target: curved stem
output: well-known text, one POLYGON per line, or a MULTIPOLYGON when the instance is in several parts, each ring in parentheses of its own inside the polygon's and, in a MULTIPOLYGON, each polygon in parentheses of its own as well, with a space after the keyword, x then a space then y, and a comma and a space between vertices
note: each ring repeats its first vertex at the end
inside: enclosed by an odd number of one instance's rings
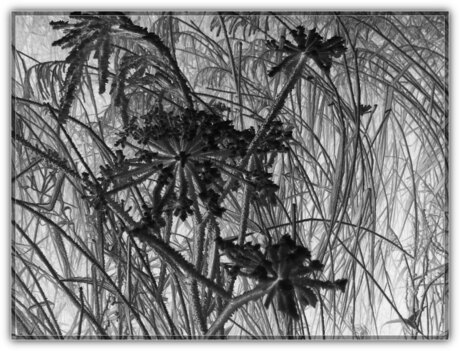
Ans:
POLYGON ((224 325, 226 322, 236 310, 251 301, 257 300, 266 294, 273 289, 277 282, 273 282, 268 288, 264 285, 260 284, 253 289, 231 300, 209 329, 205 336, 207 338, 213 337, 224 325))

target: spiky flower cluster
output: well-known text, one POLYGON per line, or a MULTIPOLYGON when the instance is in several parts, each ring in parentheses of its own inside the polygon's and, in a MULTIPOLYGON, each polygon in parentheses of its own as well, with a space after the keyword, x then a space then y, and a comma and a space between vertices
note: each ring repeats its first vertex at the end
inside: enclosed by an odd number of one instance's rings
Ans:
POLYGON ((304 26, 300 25, 295 28, 297 29, 290 30, 290 33, 296 44, 296 45, 286 39, 284 40, 282 45, 275 40, 267 41, 267 47, 272 50, 283 52, 289 55, 278 65, 272 68, 268 74, 271 77, 278 73, 281 69, 290 65, 300 53, 306 53, 307 57, 311 58, 321 70, 323 70, 328 73, 332 65, 332 57, 338 58, 346 51, 345 40, 344 38, 338 36, 334 36, 326 40, 321 35, 316 32, 316 28, 309 30, 307 35, 304 26))
MULTIPOLYGON (((151 215, 158 217, 158 212, 172 210, 174 215, 184 220, 194 211, 194 203, 199 199, 204 207, 212 214, 221 217, 225 209, 219 205, 219 200, 225 180, 223 175, 228 175, 242 181, 257 183, 261 179, 267 191, 260 190, 260 184, 256 186, 259 198, 271 193, 268 190, 277 188, 270 178, 270 174, 260 168, 255 173, 237 169, 238 160, 246 155, 248 148, 256 133, 254 127, 238 131, 231 121, 226 120, 219 114, 203 111, 185 110, 181 112, 167 111, 160 107, 155 107, 151 112, 138 118, 131 118, 115 145, 123 148, 130 147, 136 151, 134 159, 130 160, 131 172, 137 168, 145 170, 146 164, 155 176, 156 182, 154 193, 154 209, 151 215)), ((287 151, 287 142, 291 136, 291 132, 284 129, 281 123, 275 121, 270 128, 266 138, 256 148, 255 155, 287 151)))
POLYGON ((317 293, 318 288, 339 290, 344 292, 347 280, 341 279, 333 282, 321 280, 309 277, 323 269, 323 264, 318 260, 312 260, 310 251, 302 245, 297 245, 289 235, 284 235, 277 244, 268 245, 263 253, 258 245, 247 243, 241 246, 217 237, 216 241, 219 248, 228 258, 237 269, 238 274, 256 279, 261 285, 267 287, 267 294, 264 304, 266 309, 275 298, 277 302, 277 307, 279 311, 284 313, 295 319, 299 319, 297 301, 301 309, 308 305, 315 307, 318 300, 317 293))

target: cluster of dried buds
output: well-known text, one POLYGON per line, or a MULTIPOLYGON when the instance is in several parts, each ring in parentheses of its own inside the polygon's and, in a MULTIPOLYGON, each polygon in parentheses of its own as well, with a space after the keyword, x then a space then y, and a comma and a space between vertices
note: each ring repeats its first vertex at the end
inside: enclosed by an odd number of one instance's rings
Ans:
POLYGON ((344 291, 347 283, 346 279, 337 280, 333 282, 316 279, 314 275, 323 269, 323 264, 318 260, 312 260, 310 251, 302 245, 297 245, 289 235, 283 235, 277 244, 268 245, 263 252, 258 244, 245 243, 244 245, 237 245, 218 237, 216 241, 219 248, 231 262, 233 267, 232 272, 255 279, 261 287, 267 289, 267 294, 264 303, 266 309, 274 299, 277 303, 277 309, 295 319, 299 319, 299 309, 309 305, 315 307, 318 300, 317 295, 320 288, 344 291))
POLYGON ((202 110, 198 111, 187 109, 180 112, 176 110, 166 111, 161 107, 155 107, 147 114, 138 118, 132 117, 125 127, 115 145, 124 148, 130 147, 135 153, 135 158, 129 161, 129 172, 134 173, 136 168, 143 169, 148 165, 156 181, 153 211, 149 211, 149 218, 158 218, 160 213, 169 210, 184 221, 194 210, 194 201, 199 201, 213 215, 221 217, 225 210, 219 203, 226 175, 236 178, 234 190, 244 181, 254 189, 255 199, 268 200, 273 203, 273 195, 278 188, 271 179, 271 174, 266 171, 268 165, 261 160, 268 158, 259 156, 274 155, 279 152, 284 152, 288 149, 287 144, 291 137, 291 131, 284 128, 281 122, 276 121, 271 124, 263 141, 259 143, 254 152, 258 160, 258 168, 252 171, 238 170, 238 161, 246 155, 250 144, 256 135, 256 131, 253 127, 241 130, 236 129, 231 121, 227 120, 220 114, 202 110))

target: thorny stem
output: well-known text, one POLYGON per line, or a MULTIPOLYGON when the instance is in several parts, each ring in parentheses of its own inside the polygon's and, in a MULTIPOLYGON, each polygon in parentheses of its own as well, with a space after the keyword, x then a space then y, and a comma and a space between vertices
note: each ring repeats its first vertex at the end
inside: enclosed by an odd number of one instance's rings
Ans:
MULTIPOLYGON (((302 53, 300 58, 287 84, 283 88, 279 95, 276 99, 265 121, 249 145, 245 156, 241 160, 238 165, 238 168, 242 169, 246 167, 251 156, 257 148, 258 144, 262 141, 269 129, 270 125, 278 115, 282 109, 289 94, 295 86, 295 85, 301 77, 301 73, 303 69, 307 59, 306 53, 302 53)), ((224 186, 218 202, 222 202, 228 194, 235 180, 235 177, 230 177, 224 186)), ((201 226, 206 225, 210 215, 209 210, 204 217, 201 226)))
MULTIPOLYGON (((215 218, 213 216, 209 222, 210 243, 209 242, 210 249, 210 253, 208 263, 208 272, 207 277, 214 282, 214 278, 219 279, 219 252, 215 240, 218 237, 220 237, 220 229, 215 218)), ((212 291, 208 289, 207 294, 206 292, 205 300, 203 304, 203 308, 204 308, 208 311, 212 295, 212 291)))
MULTIPOLYGON (((201 274, 203 259, 204 240, 205 232, 205 227, 199 225, 203 219, 199 208, 198 201, 192 177, 191 172, 187 172, 187 178, 189 189, 189 195, 193 203, 193 208, 195 223, 194 227, 199 229, 194 233, 196 250, 195 255, 195 263, 196 271, 201 274)), ((198 288, 197 281, 193 279, 191 286, 191 290, 192 306, 195 320, 198 324, 202 333, 204 334, 207 328, 206 323, 206 319, 203 314, 198 288)), ((185 171, 181 166, 180 172, 185 172, 185 171)), ((182 173, 182 179, 185 180, 185 175, 182 173)))
MULTIPOLYGON (((163 239, 165 243, 169 243, 170 238, 171 234, 173 218, 172 211, 168 211, 166 215, 166 225, 163 239)), ((158 282, 158 289, 157 294, 160 296, 164 286, 166 274, 166 264, 162 261, 158 282)))
POLYGON ((224 289, 213 282, 196 271, 195 267, 187 261, 177 252, 167 244, 160 239, 152 235, 143 232, 139 232, 131 235, 136 236, 139 240, 144 241, 157 251, 160 256, 171 264, 176 271, 180 271, 178 268, 182 269, 185 273, 189 274, 191 278, 203 284, 225 299, 231 299, 231 295, 224 290, 224 289))
POLYGON ((131 242, 135 250, 149 277, 151 283, 153 287, 153 293, 152 295, 156 296, 156 300, 160 307, 164 311, 167 322, 171 331, 171 335, 175 336, 179 334, 176 328, 168 310, 163 300, 160 289, 159 283, 157 284, 150 268, 145 258, 142 254, 139 247, 133 239, 131 242))
POLYGON ((267 288, 265 285, 257 285, 254 289, 240 295, 231 300, 217 318, 209 329, 205 336, 206 338, 210 338, 216 335, 216 333, 220 330, 235 311, 247 303, 256 300, 260 298, 269 292, 276 285, 276 281, 272 285, 267 288))
POLYGON ((60 121, 60 117, 55 114, 53 109, 49 104, 48 107, 51 114, 56 120, 59 124, 59 128, 58 131, 62 130, 68 141, 68 142, 73 149, 82 164, 86 170, 93 180, 93 181, 97 182, 96 176, 93 173, 91 169, 81 154, 79 150, 73 141, 71 136, 69 134, 64 126, 64 124, 60 121))
MULTIPOLYGON (((250 184, 246 183, 244 184, 243 203, 240 216, 240 224, 238 241, 238 245, 242 245, 244 244, 247 227, 249 212, 250 203, 252 195, 252 189, 250 184)), ((253 162, 253 158, 251 158, 248 167, 248 171, 251 171, 252 166, 253 162)))
POLYGON ((81 178, 79 174, 70 168, 66 165, 64 160, 56 159, 44 151, 41 150, 37 147, 33 145, 28 141, 18 134, 14 133, 13 137, 15 141, 19 141, 22 145, 38 154, 41 158, 45 159, 53 164, 63 171, 67 175, 69 175, 81 180, 81 178))
POLYGON ((289 94, 295 86, 295 85, 301 77, 301 73, 303 69, 306 62, 307 57, 306 53, 302 53, 300 58, 287 84, 283 88, 279 95, 276 99, 274 104, 271 109, 267 118, 257 134, 251 142, 248 148, 246 156, 242 159, 239 165, 241 167, 246 166, 247 163, 250 157, 260 142, 266 135, 269 129, 270 125, 280 112, 284 105, 285 101, 289 94))
POLYGON ((205 227, 199 225, 203 220, 203 218, 199 208, 197 194, 193 180, 191 172, 189 171, 186 176, 189 187, 189 195, 193 203, 193 207, 194 217, 198 230, 195 234, 195 245, 196 249, 195 258, 195 264, 198 271, 201 272, 203 261, 203 256, 205 233, 205 227))
POLYGON ((193 280, 190 288, 192 304, 193 314, 196 323, 197 323, 202 334, 206 334, 207 328, 205 317, 204 317, 200 300, 197 282, 196 280, 193 280))

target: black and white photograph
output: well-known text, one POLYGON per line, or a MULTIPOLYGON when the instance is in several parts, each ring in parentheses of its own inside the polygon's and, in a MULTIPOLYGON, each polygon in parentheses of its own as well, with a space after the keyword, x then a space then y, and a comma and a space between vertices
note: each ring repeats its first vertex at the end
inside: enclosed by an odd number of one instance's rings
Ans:
POLYGON ((217 11, 106 11, 11 11, 10 54, 10 195, 9 336, 14 340, 180 340, 231 340, 374 341, 446 340, 450 338, 449 231, 449 11, 241 11, 217 11))

